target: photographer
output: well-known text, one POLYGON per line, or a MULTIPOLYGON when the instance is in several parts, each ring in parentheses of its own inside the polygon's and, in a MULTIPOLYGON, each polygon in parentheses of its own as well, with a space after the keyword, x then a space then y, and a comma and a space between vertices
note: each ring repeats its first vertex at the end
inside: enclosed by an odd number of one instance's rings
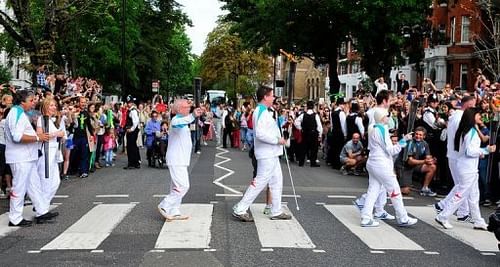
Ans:
POLYGON ((424 78, 422 84, 423 93, 427 93, 429 94, 434 93, 437 89, 436 87, 431 80, 432 79, 426 78, 424 78))

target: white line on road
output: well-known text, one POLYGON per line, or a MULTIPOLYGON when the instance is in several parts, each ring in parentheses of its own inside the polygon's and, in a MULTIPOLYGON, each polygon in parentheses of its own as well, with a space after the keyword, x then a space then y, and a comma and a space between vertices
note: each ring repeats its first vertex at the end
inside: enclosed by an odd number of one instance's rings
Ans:
POLYGON ((471 224, 460 223, 450 219, 449 221, 455 227, 452 229, 444 229, 434 221, 436 214, 433 207, 423 206, 406 206, 407 211, 414 216, 446 234, 480 251, 497 252, 499 251, 497 244, 498 243, 494 235, 486 231, 482 231, 474 230, 471 224))
POLYGON ((217 250, 215 249, 204 249, 205 252, 214 252, 217 250))
POLYGON ((96 198, 127 198, 130 196, 127 194, 111 194, 107 195, 96 195, 96 198))
POLYGON ((156 194, 152 196, 155 198, 163 198, 167 196, 167 194, 156 194))
POLYGON ((227 173, 219 177, 213 181, 214 184, 227 190, 235 194, 241 194, 243 193, 239 191, 232 188, 221 183, 221 181, 235 173, 234 172, 234 171, 225 167, 219 166, 231 160, 232 159, 224 157, 221 155, 228 153, 229 151, 219 147, 215 148, 220 151, 222 151, 214 155, 216 157, 223 160, 217 163, 213 166, 228 172, 227 173))
POLYGON ((211 238, 210 228, 212 220, 213 206, 212 204, 182 204, 180 209, 184 215, 190 216, 190 218, 186 220, 182 220, 167 222, 164 223, 155 245, 155 249, 170 249, 191 248, 189 249, 198 248, 210 248, 209 246, 211 238))
POLYGON ((325 202, 316 202, 315 205, 322 206, 326 204, 325 202))
POLYGON ((110 235, 112 231, 135 206, 135 204, 128 204, 101 204, 94 207, 65 231, 41 249, 42 250, 72 250, 76 249, 87 250, 94 250, 110 235))
POLYGON ((42 252, 39 250, 28 250, 27 253, 30 254, 37 254, 42 252))
MULTIPOLYGON (((315 248, 315 246, 294 215, 291 220, 271 220, 268 216, 263 214, 265 204, 252 204, 250 209, 254 217, 259 239, 262 247, 265 248, 276 248, 280 247, 291 248, 315 248)), ((287 206, 283 206, 283 210, 289 214, 291 213, 287 206)))
POLYGON ((156 249, 152 249, 154 250, 150 250, 149 252, 154 253, 164 253, 165 251, 166 250, 156 249))
POLYGON ((89 252, 94 253, 102 253, 105 251, 103 250, 92 250, 89 252))
POLYGON ((497 253, 487 252, 481 252, 482 255, 487 256, 495 256, 496 254, 497 253))
POLYGON ((372 250, 371 249, 370 253, 375 254, 385 254, 385 252, 384 251, 372 250))
POLYGON ((272 252, 275 250, 272 248, 261 248, 260 251, 263 252, 272 252))
POLYGON ((222 194, 216 194, 216 197, 240 197, 244 195, 240 194, 226 194, 220 193, 222 194))
POLYGON ((343 224, 372 250, 424 250, 422 247, 391 226, 382 221, 379 221, 379 227, 361 227, 359 211, 352 205, 325 205, 324 207, 338 219, 343 224))
POLYGON ((434 251, 424 251, 424 254, 431 255, 438 255, 441 253, 434 251))
POLYGON ((54 198, 69 198, 69 195, 55 195, 54 198))
POLYGON ((218 204, 218 201, 210 201, 210 204, 218 204))
POLYGON ((358 198, 356 196, 348 195, 329 195, 326 197, 336 199, 354 199, 358 198))
POLYGON ((315 253, 325 253, 326 251, 325 250, 317 249, 315 249, 311 250, 315 253))
MULTIPOLYGON (((19 227, 10 227, 8 226, 9 220, 9 213, 7 212, 0 215, 0 237, 2 237, 6 236, 11 233, 16 231, 21 228, 19 227)), ((35 214, 32 209, 34 208, 30 205, 28 206, 24 206, 23 209, 23 217, 28 220, 33 220, 35 216, 35 214)), ((54 204, 50 205, 50 210, 54 209, 59 205, 54 204)))

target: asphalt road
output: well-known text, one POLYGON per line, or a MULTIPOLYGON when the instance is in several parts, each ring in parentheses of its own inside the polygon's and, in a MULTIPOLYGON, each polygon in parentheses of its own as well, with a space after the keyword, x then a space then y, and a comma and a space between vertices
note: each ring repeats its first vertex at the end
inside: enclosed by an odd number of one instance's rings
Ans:
MULTIPOLYGON (((367 189, 367 177, 343 176, 323 164, 320 168, 300 167, 292 163, 291 168, 300 207, 297 211, 293 197, 288 196, 283 198, 301 229, 311 241, 314 247, 264 247, 261 239, 267 239, 258 232, 266 229, 256 223, 244 223, 234 220, 231 216, 232 206, 240 199, 234 192, 244 192, 250 181, 252 170, 247 153, 231 148, 226 152, 211 145, 203 147, 201 155, 193 155, 190 170, 191 188, 182 203, 213 204, 212 220, 209 226, 209 244, 207 248, 187 248, 159 249, 154 247, 165 223, 156 208, 166 191, 169 180, 168 170, 148 168, 144 162, 141 170, 122 170, 126 160, 122 154, 118 156, 115 167, 101 169, 86 179, 74 178, 63 182, 53 202, 57 204, 55 208, 60 214, 53 223, 34 226, 4 233, 5 227, 0 227, 0 266, 220 266, 408 266, 427 265, 450 266, 498 266, 500 262, 500 252, 478 249, 476 244, 438 228, 435 224, 421 221, 412 228, 400 228, 393 222, 384 223, 384 231, 374 244, 368 241, 376 233, 356 226, 346 224, 344 220, 353 217, 359 222, 359 215, 354 210, 351 217, 342 215, 341 210, 353 208, 351 196, 361 195, 367 189), (88 216, 99 205, 127 203, 131 207, 109 231, 102 230, 106 237, 93 249, 66 249, 46 250, 47 245, 88 216), (392 236, 397 236, 402 243, 394 243, 394 248, 382 249, 378 245, 392 242, 392 236), (227 189, 212 184, 214 180, 229 173, 233 174, 220 181, 227 189), (402 249, 412 242, 423 249, 402 249), (217 163, 221 168, 213 166, 217 163)), ((405 199, 405 205, 427 209, 436 199, 421 197, 414 192, 411 199, 405 199)), ((116 213, 102 214, 93 221, 84 221, 90 229, 94 224, 117 218, 116 213)), ((288 172, 283 160, 284 194, 293 195, 288 172)), ((267 232, 268 237, 285 230, 285 237, 293 239, 294 235, 287 236, 286 231, 295 231, 277 223, 276 228, 267 232)), ((0 200, 1 213, 8 212, 8 201, 0 200)), ((490 233, 476 231, 471 234, 480 237, 490 233)), ((483 217, 487 216, 493 209, 482 209, 483 217)), ((259 196, 255 203, 264 203, 264 196, 259 196)), ((72 241, 77 246, 80 241, 76 236, 72 241)), ((387 210, 393 214, 393 209, 388 204, 387 210)), ((479 243, 485 245, 484 238, 479 243)), ((497 246, 493 241, 490 247, 497 246)))

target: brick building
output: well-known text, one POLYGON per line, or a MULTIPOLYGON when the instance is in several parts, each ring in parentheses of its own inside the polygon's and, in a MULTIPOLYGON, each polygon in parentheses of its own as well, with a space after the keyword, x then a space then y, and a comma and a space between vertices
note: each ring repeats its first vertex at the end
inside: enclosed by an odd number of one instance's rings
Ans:
POLYGON ((452 87, 459 87, 463 90, 473 90, 475 79, 475 69, 481 66, 475 54, 474 41, 474 37, 483 35, 482 24, 479 17, 481 13, 474 0, 451 0, 447 1, 439 0, 434 0, 432 6, 432 13, 429 18, 432 31, 431 37, 426 40, 424 45, 425 55, 423 62, 424 66, 424 76, 432 79, 438 88, 443 88, 446 83, 450 83, 452 87))

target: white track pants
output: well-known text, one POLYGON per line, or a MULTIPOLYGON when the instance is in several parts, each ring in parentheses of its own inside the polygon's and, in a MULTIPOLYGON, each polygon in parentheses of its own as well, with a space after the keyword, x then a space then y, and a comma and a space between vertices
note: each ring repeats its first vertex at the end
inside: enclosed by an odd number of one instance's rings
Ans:
MULTIPOLYGON (((457 160, 455 159, 448 159, 449 163, 449 167, 454 183, 454 188, 461 182, 459 173, 457 172, 458 168, 457 164, 458 164, 457 160)), ((457 215, 458 217, 462 217, 466 216, 470 214, 470 209, 468 201, 463 201, 459 206, 457 210, 457 215)), ((450 205, 449 202, 453 199, 453 195, 450 190, 450 192, 445 199, 441 200, 439 203, 440 207, 443 208, 450 205)))
POLYGON ((49 151, 49 178, 45 178, 45 155, 39 158, 37 164, 38 176, 39 174, 41 184, 42 194, 45 199, 47 204, 50 205, 50 203, 54 197, 59 187, 60 183, 60 176, 59 167, 56 156, 58 152, 57 147, 51 147, 49 151))
POLYGON ((217 145, 219 145, 221 144, 222 134, 222 124, 221 119, 217 118, 215 119, 214 117, 214 129, 217 145))
POLYGON ((280 162, 278 157, 273 158, 257 160, 257 174, 246 191, 243 197, 235 207, 235 213, 240 214, 245 213, 256 198, 265 187, 269 184, 272 200, 272 205, 271 212, 273 217, 282 213, 281 201, 283 184, 283 177, 280 162))
POLYGON ((11 223, 16 224, 22 221, 23 217, 22 216, 24 204, 24 199, 27 192, 36 210, 36 216, 42 215, 48 212, 48 204, 43 196, 40 180, 37 170, 37 160, 28 162, 10 164, 13 176, 11 193, 10 198, 10 202, 9 219, 11 223))
POLYGON ((380 196, 382 190, 385 189, 388 193, 396 213, 396 216, 399 221, 406 221, 408 217, 407 212, 404 206, 399 184, 392 168, 387 168, 387 166, 392 166, 392 161, 385 162, 382 160, 378 160, 377 164, 369 161, 367 164, 367 169, 369 173, 369 185, 365 202, 361 215, 362 218, 373 218, 373 210, 375 202, 380 196))
MULTIPOLYGON (((385 210, 384 208, 387 202, 387 192, 383 186, 382 186, 374 204, 374 208, 375 210, 374 214, 379 215, 381 215, 385 210)), ((364 206, 366 201, 367 193, 365 193, 360 197, 357 200, 359 204, 364 206)))
POLYGON ((459 176, 460 182, 454 186, 452 190, 448 195, 449 199, 440 214, 438 215, 439 219, 446 220, 458 209, 465 203, 470 209, 470 214, 475 224, 476 223, 484 223, 484 219, 481 217, 479 206, 479 196, 478 173, 473 174, 469 173, 464 173, 459 176))
POLYGON ((168 166, 171 178, 170 187, 170 192, 162 201, 159 205, 159 207, 164 209, 169 216, 181 215, 180 210, 182 199, 188 191, 190 186, 189 181, 188 170, 188 166, 168 166))

